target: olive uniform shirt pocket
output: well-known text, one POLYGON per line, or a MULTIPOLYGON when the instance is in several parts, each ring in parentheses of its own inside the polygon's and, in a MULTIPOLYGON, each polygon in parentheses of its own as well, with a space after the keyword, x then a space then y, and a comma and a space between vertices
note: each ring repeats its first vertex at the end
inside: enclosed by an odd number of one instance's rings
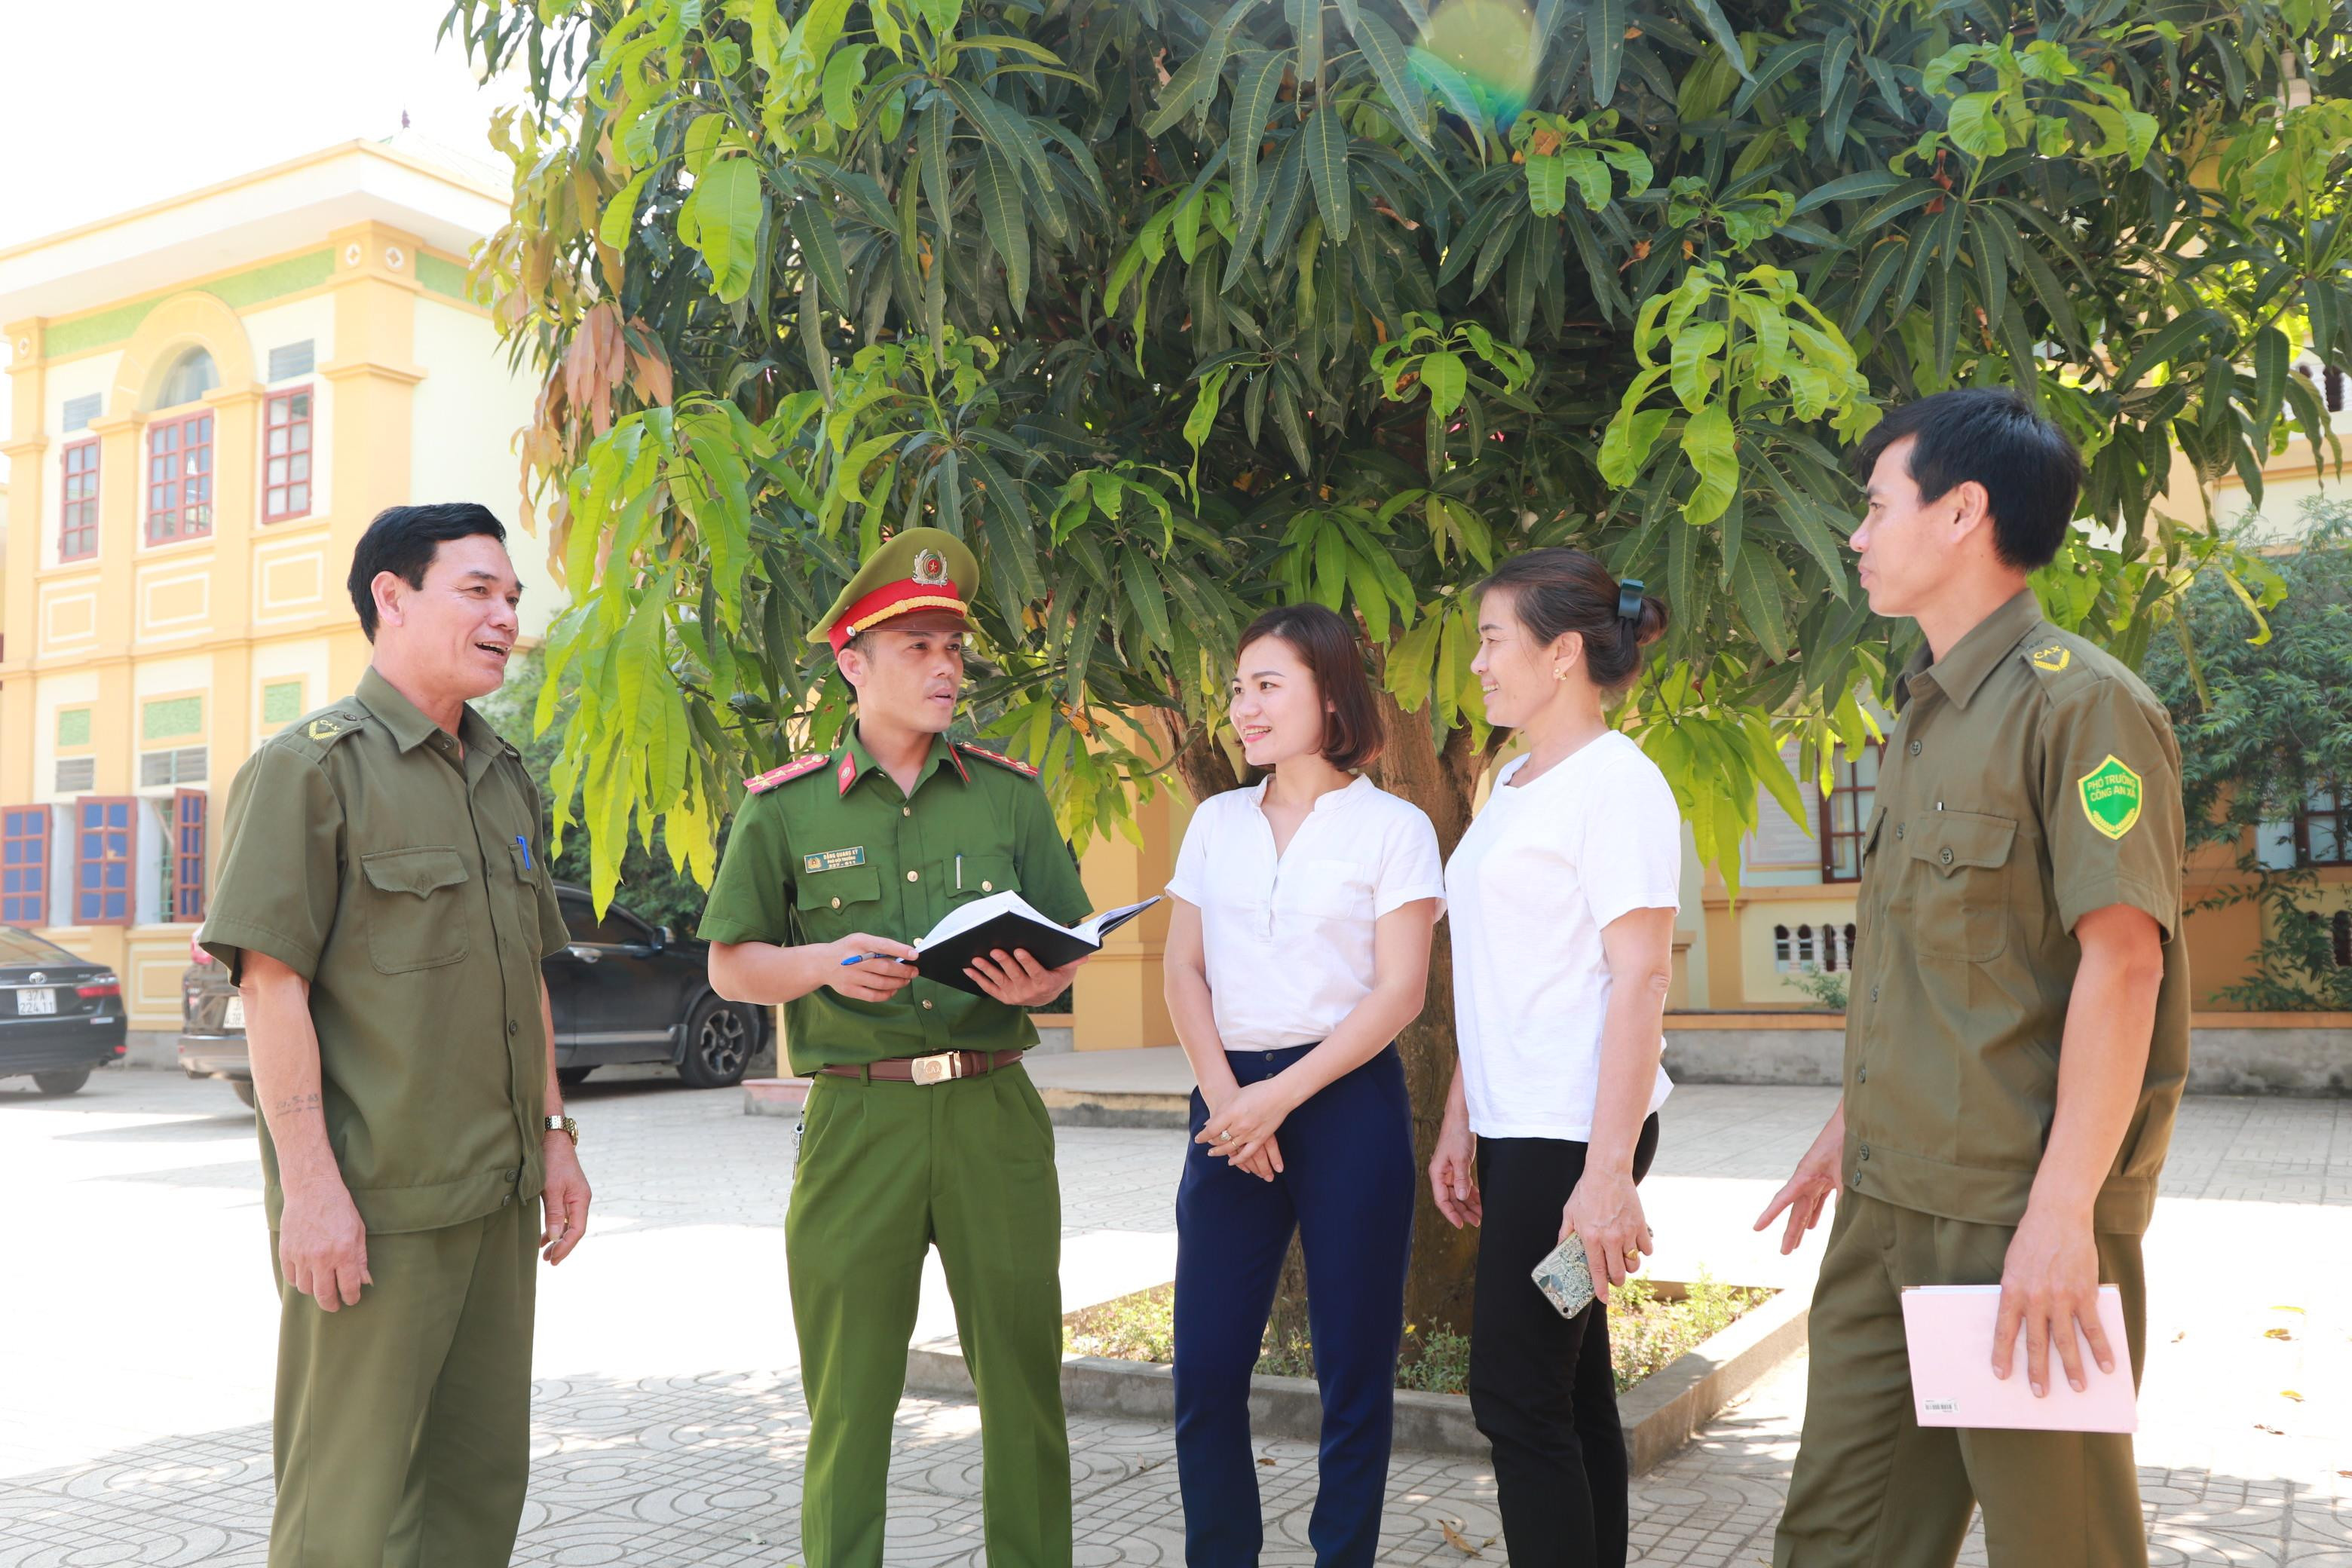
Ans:
POLYGON ((1981 963, 1998 958, 2009 942, 2009 868, 2018 824, 2013 819, 1977 813, 1948 810, 1925 813, 1910 821, 1905 838, 1913 889, 1913 948, 1921 957, 1981 963))
POLYGON ((369 889, 364 906, 371 959, 379 973, 398 973, 458 963, 468 955, 468 925, 457 889, 470 879, 465 864, 455 847, 418 847, 363 853, 360 863, 369 889))
POLYGON ((797 903, 802 928, 808 942, 822 944, 861 931, 871 934, 877 923, 882 892, 879 868, 869 864, 801 875, 797 879, 797 903))
POLYGON ((949 857, 925 875, 933 877, 953 904, 977 898, 1020 890, 1021 885, 1015 862, 1009 854, 971 853, 949 857))

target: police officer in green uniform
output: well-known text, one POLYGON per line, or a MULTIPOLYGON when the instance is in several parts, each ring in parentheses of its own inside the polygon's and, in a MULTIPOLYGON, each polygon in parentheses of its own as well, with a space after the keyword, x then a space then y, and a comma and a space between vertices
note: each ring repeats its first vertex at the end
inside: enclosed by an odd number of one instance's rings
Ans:
POLYGON ((873 1568, 882 1563, 890 1443, 927 1249, 939 1247, 982 1413, 986 1553, 998 1568, 1066 1568, 1073 1554, 1069 1460, 1060 1390, 1059 1205, 1051 1123, 1020 1061, 1037 1036, 1024 1009, 1062 994, 1077 965, 1046 970, 1025 952, 997 952, 967 971, 985 996, 915 976, 911 942, 963 902, 1014 889, 1046 917, 1070 924, 1090 909, 1075 863, 1033 770, 989 750, 947 741, 962 685, 965 603, 979 577, 971 552, 946 531, 914 528, 884 543, 863 565, 818 626, 856 695, 857 722, 840 746, 751 779, 702 921, 714 988, 731 1000, 784 1005, 791 1069, 811 1079, 787 1221, 788 1271, 811 1423, 801 1512, 808 1568, 873 1568))
POLYGON ((466 704, 500 686, 517 634, 518 584, 498 521, 479 505, 395 507, 376 518, 358 542, 348 584, 373 652, 353 695, 289 723, 248 759, 231 786, 219 871, 201 940, 243 989, 281 1314, 274 1420, 276 1503, 268 1560, 272 1568, 499 1568, 509 1561, 526 1491, 536 1251, 559 1263, 581 1239, 591 1199, 556 1084, 541 960, 568 941, 545 863, 541 806, 519 755, 466 704))
POLYGON ((2046 1395, 2059 1377, 2078 1387, 2090 1367, 2142 1369, 2146 1314, 2140 1237, 2150 1219, 2188 1061, 2189 989, 2181 924, 2184 825, 2177 748, 2165 710, 2128 668, 2044 619, 2026 577, 2063 542, 2080 483, 2080 458, 2060 432, 2005 389, 1943 393, 1896 411, 1865 440, 1868 514, 1853 539, 1873 609, 1916 620, 1927 644, 1903 672, 1864 847, 1841 1107, 1757 1226, 1788 1211, 1782 1250, 1793 1250, 1835 1192, 1837 1209, 1810 1315, 1811 1368, 1805 1426, 1775 1552, 1780 1568, 1948 1568, 1979 1505, 1991 1568, 2145 1564, 2147 1545, 2129 1436, 1916 1425, 1899 1292, 1913 1285, 2000 1285, 1991 1367, 2046 1395), (2100 1283, 2120 1288, 2127 1342, 2109 1342, 2095 1313, 2100 1283))

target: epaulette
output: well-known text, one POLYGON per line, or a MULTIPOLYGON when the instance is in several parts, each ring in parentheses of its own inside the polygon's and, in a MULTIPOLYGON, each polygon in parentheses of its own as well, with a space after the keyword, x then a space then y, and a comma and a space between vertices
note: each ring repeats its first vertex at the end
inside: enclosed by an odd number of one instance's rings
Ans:
POLYGON ((343 738, 363 728, 365 714, 331 708, 313 712, 288 725, 278 734, 296 738, 308 742, 322 755, 343 738))
POLYGON ((1034 780, 1040 777, 1038 770, 1008 755, 971 742, 955 742, 956 749, 967 754, 991 762, 1024 776, 1034 780))
POLYGON ((746 790, 754 795, 764 793, 783 784, 822 769, 831 762, 830 753, 819 753, 792 762, 746 780, 746 790))
POLYGON ((2071 690, 2085 680, 2095 682, 2104 672, 2077 640, 2061 632, 2046 631, 2041 636, 2026 640, 2020 652, 2054 700, 2060 692, 2071 690))

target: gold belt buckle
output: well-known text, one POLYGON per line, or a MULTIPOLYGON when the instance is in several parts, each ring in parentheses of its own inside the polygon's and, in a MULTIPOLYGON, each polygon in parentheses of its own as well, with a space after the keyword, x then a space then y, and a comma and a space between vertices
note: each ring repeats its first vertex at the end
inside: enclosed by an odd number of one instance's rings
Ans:
POLYGON ((913 1082, 919 1085, 935 1085, 958 1077, 959 1057, 956 1051, 948 1052, 911 1058, 910 1072, 913 1082))

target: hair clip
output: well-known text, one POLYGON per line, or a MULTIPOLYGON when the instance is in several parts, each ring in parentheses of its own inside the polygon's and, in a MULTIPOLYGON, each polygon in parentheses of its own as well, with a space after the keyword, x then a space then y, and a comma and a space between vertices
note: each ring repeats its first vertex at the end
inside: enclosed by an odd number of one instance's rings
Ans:
POLYGON ((1642 613, 1645 584, 1642 580, 1626 578, 1621 580, 1618 616, 1621 620, 1638 622, 1642 613))

